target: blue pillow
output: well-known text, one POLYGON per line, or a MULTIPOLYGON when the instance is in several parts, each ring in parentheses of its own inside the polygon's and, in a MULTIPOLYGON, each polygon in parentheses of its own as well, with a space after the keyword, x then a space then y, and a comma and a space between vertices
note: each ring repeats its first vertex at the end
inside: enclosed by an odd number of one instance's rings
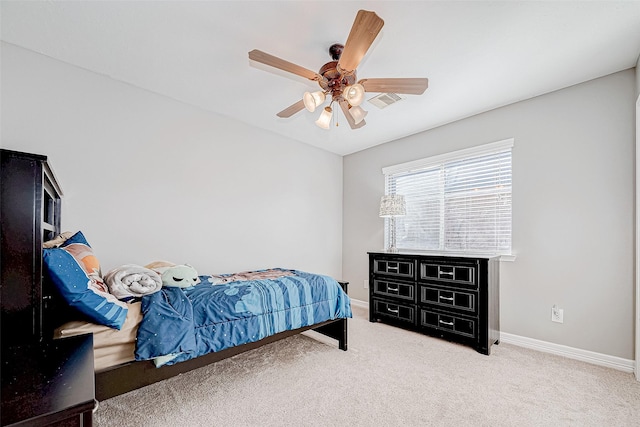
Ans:
POLYGON ((43 260, 49 275, 52 281, 68 304, 81 312, 98 324, 120 329, 124 323, 128 309, 126 303, 121 302, 109 292, 100 275, 100 265, 84 235, 79 231, 57 248, 43 249, 43 260))

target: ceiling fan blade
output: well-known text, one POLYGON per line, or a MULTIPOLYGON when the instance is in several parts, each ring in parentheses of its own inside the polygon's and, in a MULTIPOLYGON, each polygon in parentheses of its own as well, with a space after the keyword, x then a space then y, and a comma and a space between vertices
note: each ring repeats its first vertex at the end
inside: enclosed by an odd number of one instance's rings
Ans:
POLYGON ((278 113, 277 114, 278 117, 285 118, 291 117, 291 116, 305 108, 303 100, 301 100, 297 102, 286 108, 278 113))
POLYGON ((364 86, 366 92, 396 93, 403 94, 413 94, 420 95, 428 88, 428 78, 374 78, 372 79, 363 79, 358 82, 364 86))
POLYGON ((289 72, 306 78, 312 80, 320 80, 323 78, 319 74, 310 70, 277 57, 255 49, 249 52, 249 59, 263 64, 289 72))
POLYGON ((339 104, 342 110, 347 121, 352 129, 358 129, 366 125, 366 122, 363 120, 356 124, 354 119, 351 115, 349 111, 348 102, 345 100, 341 100, 340 99, 339 104))
POLYGON ((348 74, 355 71, 360 62, 384 25, 384 21, 373 12, 363 10, 359 10, 356 17, 346 42, 338 63, 339 69, 348 74))

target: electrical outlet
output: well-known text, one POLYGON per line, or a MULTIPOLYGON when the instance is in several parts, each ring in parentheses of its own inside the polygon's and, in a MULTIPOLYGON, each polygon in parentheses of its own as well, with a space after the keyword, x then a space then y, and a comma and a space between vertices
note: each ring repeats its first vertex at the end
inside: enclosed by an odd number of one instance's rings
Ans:
POLYGON ((551 313, 551 321, 559 323, 563 323, 563 309, 558 308, 555 304, 552 308, 551 313))
POLYGON ((370 280, 366 279, 364 281, 364 288, 367 289, 369 288, 369 281, 370 280))

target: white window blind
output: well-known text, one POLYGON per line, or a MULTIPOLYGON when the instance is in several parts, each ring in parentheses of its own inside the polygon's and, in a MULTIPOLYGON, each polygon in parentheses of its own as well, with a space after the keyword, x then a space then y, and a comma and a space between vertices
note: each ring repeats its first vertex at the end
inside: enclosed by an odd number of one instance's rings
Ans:
MULTIPOLYGON (((512 155, 513 139, 385 168, 386 194, 400 194, 405 196, 407 215, 395 219, 398 250, 417 250, 507 254, 511 254, 512 155)), ((385 246, 389 239, 389 221, 385 221, 385 246)))

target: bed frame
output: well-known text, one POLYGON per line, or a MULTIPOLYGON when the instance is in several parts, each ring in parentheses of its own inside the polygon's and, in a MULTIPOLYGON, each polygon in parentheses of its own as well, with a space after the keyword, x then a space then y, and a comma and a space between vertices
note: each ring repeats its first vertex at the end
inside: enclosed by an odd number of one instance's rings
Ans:
MULTIPOLYGON (((67 305, 59 295, 42 270, 42 242, 60 234, 61 190, 45 156, 1 150, 2 161, 2 262, 0 271, 2 279, 2 347, 14 344, 52 340, 53 330, 67 321, 83 319, 81 314, 67 305), (24 215, 32 209, 33 216, 24 215)), ((339 349, 347 351, 347 319, 338 319, 272 335, 256 342, 230 348, 175 364, 158 368, 150 361, 136 361, 122 364, 95 373, 95 398, 100 401, 210 364, 311 329, 337 340, 339 349)), ((346 293, 348 282, 339 282, 346 293)))
MULTIPOLYGON (((337 340, 340 349, 347 351, 347 319, 338 319, 289 331, 285 331, 265 338, 259 341, 229 348, 216 352, 204 355, 172 365, 166 365, 156 369, 152 361, 140 361, 127 363, 100 371, 95 373, 96 393, 96 400, 101 401, 127 392, 210 364, 260 347, 300 333, 309 330, 314 330, 337 340)), ((342 287, 346 288, 346 284, 342 287)))
MULTIPOLYGON (((101 401, 181 374, 254 349, 309 330, 313 330, 338 341, 338 348, 347 351, 347 318, 327 321, 317 324, 275 334, 254 342, 228 348, 220 351, 207 354, 172 365, 167 365, 157 368, 152 361, 133 361, 107 368, 95 373, 95 395, 97 400, 101 401)), ((60 301, 61 297, 52 291, 49 298, 49 303, 43 307, 43 317, 49 324, 43 324, 45 331, 52 330, 49 336, 53 336, 53 329, 68 321, 82 319, 81 315, 70 308, 60 301)), ((339 282, 344 291, 347 291, 348 282, 339 282)), ((45 278, 45 290, 51 286, 45 278)))
MULTIPOLYGON (((347 351, 347 319, 337 319, 279 333, 266 337, 258 341, 228 348, 220 351, 207 354, 172 365, 167 365, 157 368, 152 361, 132 361, 102 370, 95 373, 95 395, 97 400, 101 401, 181 374, 254 349, 309 330, 313 330, 338 341, 338 348, 347 351)), ((60 297, 55 293, 51 293, 49 301, 43 308, 43 319, 52 323, 43 325, 46 331, 54 329, 67 321, 81 319, 79 313, 74 317, 69 310, 69 307, 63 307, 60 303, 60 297)), ((347 291, 348 282, 339 282, 343 290, 347 291)), ((46 278, 44 284, 49 284, 46 278)), ((50 287, 45 285, 45 289, 50 287)))

